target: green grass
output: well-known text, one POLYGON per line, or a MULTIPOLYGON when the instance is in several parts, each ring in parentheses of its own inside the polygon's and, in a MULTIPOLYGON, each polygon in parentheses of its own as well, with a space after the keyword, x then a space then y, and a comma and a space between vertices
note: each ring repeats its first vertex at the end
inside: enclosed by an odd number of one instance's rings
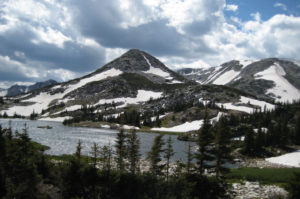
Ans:
POLYGON ((300 168, 261 168, 263 169, 257 168, 241 168, 237 169, 232 169, 226 176, 228 180, 233 182, 236 181, 244 180, 251 181, 258 181, 263 184, 282 184, 282 185, 286 184, 290 181, 293 176, 294 173, 296 172, 300 173, 300 168))

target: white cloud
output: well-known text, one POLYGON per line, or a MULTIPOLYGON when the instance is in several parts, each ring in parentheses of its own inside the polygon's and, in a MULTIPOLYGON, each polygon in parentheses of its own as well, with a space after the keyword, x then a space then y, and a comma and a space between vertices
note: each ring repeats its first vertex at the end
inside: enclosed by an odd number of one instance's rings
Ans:
POLYGON ((288 10, 286 5, 282 3, 278 3, 278 2, 274 4, 274 7, 278 7, 285 11, 287 11, 288 10))
POLYGON ((238 9, 238 5, 232 4, 226 4, 225 10, 230 11, 236 12, 238 9))
POLYGON ((65 42, 68 41, 72 41, 72 39, 71 38, 66 36, 61 32, 59 30, 55 30, 49 27, 43 28, 39 27, 41 28, 33 28, 34 32, 38 35, 40 40, 35 39, 34 42, 34 43, 38 44, 41 42, 45 42, 51 44, 53 44, 59 47, 59 48, 63 48, 65 42))

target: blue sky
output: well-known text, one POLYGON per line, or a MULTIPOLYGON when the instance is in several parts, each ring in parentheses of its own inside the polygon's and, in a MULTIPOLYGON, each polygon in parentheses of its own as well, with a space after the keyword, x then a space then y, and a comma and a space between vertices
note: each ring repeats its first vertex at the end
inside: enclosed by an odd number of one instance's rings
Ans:
POLYGON ((233 4, 238 6, 238 11, 235 13, 229 12, 225 12, 226 16, 237 16, 243 20, 243 21, 247 21, 252 19, 251 14, 254 13, 260 13, 262 21, 263 20, 267 20, 277 14, 282 14, 289 15, 300 16, 300 1, 298 0, 283 0, 279 1, 273 0, 227 0, 226 3, 229 4, 233 4))
POLYGON ((112 1, 90 0, 1 0, 0 7, 0 88, 7 87, 17 82, 26 83, 46 80, 51 78, 60 81, 66 81, 93 71, 132 48, 137 48, 145 51, 157 57, 173 70, 183 67, 204 67, 215 66, 234 59, 259 59, 271 57, 286 58, 300 60, 300 0, 190 0, 116 0, 112 1))

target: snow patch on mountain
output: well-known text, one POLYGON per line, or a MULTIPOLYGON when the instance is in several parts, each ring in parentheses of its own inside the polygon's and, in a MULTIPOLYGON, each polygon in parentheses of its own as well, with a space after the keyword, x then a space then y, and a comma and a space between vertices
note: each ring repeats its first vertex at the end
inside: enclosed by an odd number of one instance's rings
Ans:
POLYGON ((199 130, 203 124, 203 120, 197 120, 190 122, 186 122, 180 125, 175 126, 167 128, 167 127, 156 128, 152 128, 151 130, 156 131, 173 132, 180 132, 184 133, 186 132, 199 130))
POLYGON ((256 61, 250 60, 239 60, 239 62, 242 66, 242 69, 246 68, 246 67, 256 61))
POLYGON ((300 167, 300 150, 297 150, 297 151, 290 153, 285 154, 280 156, 268 158, 266 158, 266 161, 273 163, 278 164, 289 166, 296 167, 300 167))
POLYGON ((0 97, 6 96, 7 94, 7 90, 0 90, 0 97))
POLYGON ((230 103, 218 103, 216 104, 220 107, 222 107, 228 110, 234 110, 242 112, 245 112, 250 114, 257 110, 256 109, 256 108, 249 107, 246 105, 253 105, 257 107, 263 112, 266 107, 266 110, 271 110, 275 109, 275 105, 262 101, 242 96, 241 97, 239 101, 240 102, 230 103))
POLYGON ((72 117, 68 116, 64 117, 57 117, 53 118, 47 117, 38 119, 38 120, 45 121, 58 122, 62 122, 67 119, 72 119, 72 117))
POLYGON ((230 82, 236 78, 237 78, 240 73, 239 71, 231 70, 230 70, 226 72, 220 76, 216 78, 213 82, 213 84, 220 85, 225 85, 230 82))
POLYGON ((100 81, 109 77, 113 77, 121 75, 123 72, 120 70, 113 68, 112 68, 108 70, 98 74, 96 74, 92 76, 81 79, 78 83, 73 84, 69 85, 67 89, 65 90, 64 95, 73 91, 81 87, 82 87, 91 82, 100 81))
POLYGON ((282 67, 277 63, 276 63, 265 70, 260 72, 255 75, 255 79, 263 79, 273 81, 275 85, 275 87, 268 89, 267 94, 274 95, 275 95, 276 99, 276 101, 283 102, 291 102, 300 98, 300 91, 287 81, 283 76, 287 74, 286 73, 282 67))
POLYGON ((148 69, 150 70, 144 71, 142 72, 146 73, 150 73, 155 75, 160 76, 166 79, 170 79, 169 80, 173 79, 173 77, 171 77, 169 73, 164 71, 159 68, 153 67, 151 63, 147 58, 147 57, 143 55, 144 58, 148 64, 150 68, 148 69))
POLYGON ((111 103, 118 103, 122 102, 124 104, 120 106, 118 106, 118 108, 125 107, 130 104, 137 104, 143 102, 145 102, 151 99, 157 99, 161 97, 162 97, 163 92, 156 92, 144 90, 138 90, 138 93, 136 97, 135 98, 127 97, 118 98, 110 99, 101 99, 96 105, 100 104, 111 103))
POLYGON ((268 103, 267 102, 254 99, 242 96, 241 95, 240 102, 247 104, 249 104, 257 106, 259 106, 263 112, 264 110, 265 107, 267 112, 267 110, 273 110, 275 109, 275 105, 268 103))

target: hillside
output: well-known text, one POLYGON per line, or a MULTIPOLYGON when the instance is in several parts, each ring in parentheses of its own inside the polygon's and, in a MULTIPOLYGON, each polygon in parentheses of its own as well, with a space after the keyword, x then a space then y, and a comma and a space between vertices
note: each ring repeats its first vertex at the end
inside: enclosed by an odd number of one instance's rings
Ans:
MULTIPOLYGON (((11 116, 17 115, 37 118, 45 120, 49 120, 62 121, 66 119, 76 118, 76 121, 86 120, 90 117, 84 117, 87 111, 93 114, 90 119, 95 120, 115 122, 120 122, 120 117, 124 117, 125 112, 128 113, 128 110, 135 110, 144 123, 152 123, 158 116, 163 122, 163 129, 158 125, 152 130, 165 131, 185 132, 199 129, 202 125, 204 105, 209 106, 211 110, 209 116, 212 120, 222 112, 252 113, 258 110, 271 110, 275 107, 272 103, 263 101, 254 95, 223 85, 200 85, 194 81, 188 80, 179 74, 167 68, 164 64, 154 57, 147 53, 139 50, 134 49, 127 52, 118 58, 100 68, 94 72, 83 77, 66 82, 47 87, 44 89, 34 91, 17 99, 7 100, 5 104, 1 106, 1 114, 11 116), (176 119, 169 119, 176 117, 176 119)), ((140 126, 140 123, 136 123, 135 126, 140 126)))
POLYGON ((263 59, 258 61, 252 61, 246 60, 240 61, 236 60, 225 63, 220 66, 211 68, 205 70, 201 69, 183 69, 178 72, 185 77, 196 81, 201 84, 206 84, 225 85, 242 90, 265 99, 271 99, 280 102, 291 102, 300 99, 300 67, 298 62, 274 58, 267 59, 263 59))

